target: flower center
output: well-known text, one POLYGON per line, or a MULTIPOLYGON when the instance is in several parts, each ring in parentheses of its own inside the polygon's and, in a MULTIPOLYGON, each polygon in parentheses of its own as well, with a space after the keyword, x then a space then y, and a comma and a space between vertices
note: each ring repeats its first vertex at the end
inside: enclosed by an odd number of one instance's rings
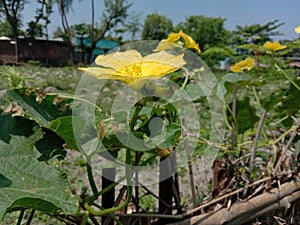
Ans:
POLYGON ((142 70, 141 63, 132 63, 134 64, 130 64, 120 69, 118 72, 125 75, 125 76, 132 77, 139 77, 143 76, 142 70))

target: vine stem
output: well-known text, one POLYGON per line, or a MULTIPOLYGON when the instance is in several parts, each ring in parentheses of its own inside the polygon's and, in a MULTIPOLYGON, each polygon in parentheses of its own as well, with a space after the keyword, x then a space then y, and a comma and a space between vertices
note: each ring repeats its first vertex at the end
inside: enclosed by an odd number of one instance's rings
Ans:
POLYGON ((90 104, 95 107, 98 111, 100 113, 102 112, 101 108, 92 102, 88 100, 83 98, 77 97, 71 95, 59 93, 47 93, 47 95, 56 95, 63 98, 67 98, 77 100, 79 100, 86 103, 90 104))
POLYGON ((90 206, 89 205, 86 201, 84 204, 84 206, 88 211, 88 212, 96 216, 102 216, 108 214, 114 213, 118 211, 120 211, 126 207, 130 201, 132 197, 132 187, 130 184, 130 180, 132 173, 130 172, 131 158, 131 149, 127 148, 126 151, 125 169, 127 184, 127 194, 126 199, 123 204, 119 206, 101 210, 99 211, 97 211, 90 206))
POLYGON ((95 200, 97 199, 99 195, 98 196, 98 191, 97 186, 94 179, 92 168, 90 163, 91 163, 89 158, 88 157, 87 163, 87 167, 88 179, 93 193, 94 199, 95 200))
MULTIPOLYGON (((233 117, 231 133, 232 138, 231 143, 231 150, 234 150, 237 145, 237 130, 236 115, 236 105, 237 99, 238 85, 236 82, 234 85, 233 97, 232 110, 232 117, 233 117)), ((233 155, 230 156, 233 158, 233 155)))
POLYGON ((98 211, 95 210, 86 203, 84 205, 87 210, 91 213, 96 216, 100 216, 113 213, 119 211, 120 211, 126 207, 130 201, 130 200, 132 196, 132 186, 128 186, 127 191, 127 195, 126 199, 123 204, 117 207, 113 207, 111 208, 98 211))
POLYGON ((82 221, 80 225, 86 225, 88 219, 89 213, 88 212, 84 214, 83 217, 82 221))
POLYGON ((287 73, 283 70, 276 64, 275 65, 276 69, 280 70, 279 71, 283 73, 283 74, 291 83, 298 91, 300 91, 300 87, 289 77, 287 73))

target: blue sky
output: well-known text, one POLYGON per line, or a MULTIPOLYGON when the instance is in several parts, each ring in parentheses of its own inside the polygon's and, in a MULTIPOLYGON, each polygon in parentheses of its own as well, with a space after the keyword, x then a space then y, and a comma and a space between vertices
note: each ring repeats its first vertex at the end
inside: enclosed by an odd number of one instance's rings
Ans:
MULTIPOLYGON (((299 36, 294 31, 295 27, 300 25, 300 0, 212 0, 128 0, 133 4, 130 9, 131 12, 141 13, 143 21, 148 14, 153 13, 163 14, 172 20, 174 25, 185 20, 186 17, 190 15, 203 15, 213 17, 219 17, 226 18, 225 24, 225 28, 231 30, 235 29, 236 25, 250 25, 256 23, 264 24, 277 19, 285 24, 277 30, 281 32, 285 35, 274 39, 294 39, 299 36)), ((70 24, 83 23, 90 23, 91 7, 89 0, 73 0, 73 7, 68 16, 70 24)), ((35 1, 29 1, 25 6, 23 23, 25 24, 31 20, 36 7, 35 1)), ((51 34, 58 26, 61 26, 59 15, 56 12, 51 15, 50 19, 52 22, 49 28, 51 34)), ((95 16, 96 20, 100 20, 102 14, 103 4, 103 0, 95 0, 95 5, 99 5, 95 16)), ((56 6, 54 6, 54 10, 57 11, 56 6)))

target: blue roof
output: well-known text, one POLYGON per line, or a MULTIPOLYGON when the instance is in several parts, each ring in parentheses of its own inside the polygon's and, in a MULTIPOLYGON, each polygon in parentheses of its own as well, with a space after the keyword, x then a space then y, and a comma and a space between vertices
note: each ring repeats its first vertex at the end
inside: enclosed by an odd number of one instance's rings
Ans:
MULTIPOLYGON (((101 49, 112 49, 118 46, 118 43, 114 41, 110 40, 103 39, 99 40, 96 44, 96 48, 101 49)), ((82 38, 82 42, 85 47, 91 47, 91 42, 89 38, 82 38)), ((79 38, 77 38, 77 44, 79 48, 81 44, 81 39, 79 38)))
POLYGON ((96 44, 96 48, 105 49, 112 49, 118 46, 118 43, 114 41, 103 39, 99 40, 96 44))

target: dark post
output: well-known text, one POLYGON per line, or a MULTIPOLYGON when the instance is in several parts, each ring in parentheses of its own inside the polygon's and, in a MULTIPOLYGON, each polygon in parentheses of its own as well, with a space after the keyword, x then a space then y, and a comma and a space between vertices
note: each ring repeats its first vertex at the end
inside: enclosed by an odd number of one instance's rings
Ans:
MULTIPOLYGON (((103 189, 114 183, 115 179, 116 172, 115 168, 103 168, 102 171, 102 189, 103 189)), ((112 189, 108 191, 102 195, 102 205, 105 209, 110 208, 114 206, 115 198, 115 188, 112 188, 112 189)), ((102 224, 110 225, 114 225, 114 221, 112 219, 109 223, 105 223, 106 220, 111 218, 103 216, 102 219, 102 224)))
MULTIPOLYGON (((167 158, 161 158, 160 160, 159 177, 160 181, 159 186, 159 214, 172 215, 172 202, 173 194, 172 189, 173 177, 173 173, 171 168, 170 167, 171 163, 170 162, 172 156, 171 156, 167 158)), ((163 218, 160 218, 157 223, 157 225, 163 225, 172 222, 172 220, 163 218)))

